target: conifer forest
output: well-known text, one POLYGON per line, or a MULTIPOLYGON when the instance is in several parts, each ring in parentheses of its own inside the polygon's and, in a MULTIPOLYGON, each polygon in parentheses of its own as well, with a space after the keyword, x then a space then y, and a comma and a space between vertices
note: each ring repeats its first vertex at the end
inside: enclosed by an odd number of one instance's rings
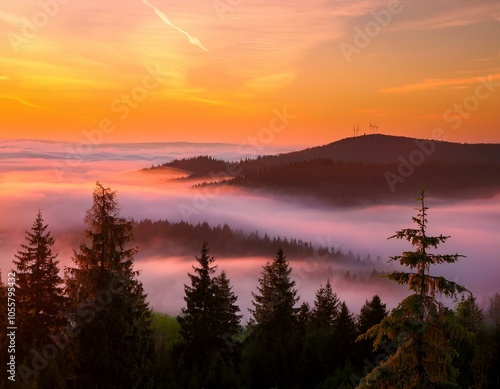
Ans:
MULTIPOLYGON (((413 226, 396 231, 387 244, 395 240, 405 241, 408 248, 388 259, 399 267, 376 276, 404 287, 408 295, 390 310, 379 295, 366 293, 365 303, 357 315, 337 295, 335 282, 328 275, 318 284, 312 305, 301 300, 301 293, 293 274, 293 262, 287 259, 287 249, 295 255, 312 248, 305 242, 274 241, 281 247, 272 252, 272 244, 261 242, 259 250, 267 251, 268 260, 255 279, 247 321, 234 291, 230 273, 218 265, 217 251, 213 250, 209 238, 215 239, 214 230, 182 226, 192 234, 200 230, 198 245, 192 247, 192 269, 183 279, 183 308, 177 315, 152 309, 134 264, 141 250, 134 241, 134 229, 142 225, 141 234, 148 235, 143 223, 151 228, 164 226, 171 234, 178 230, 168 223, 135 222, 124 216, 126 209, 121 209, 116 192, 98 182, 92 193, 92 204, 85 214, 82 242, 73 248, 72 265, 61 267, 54 246, 56 239, 40 209, 13 259, 11 269, 2 269, 7 281, 0 286, 1 312, 16 312, 12 315, 2 314, 1 328, 17 328, 1 332, 2 367, 16 366, 15 383, 3 375, 2 387, 31 388, 166 388, 170 389, 367 388, 498 388, 500 380, 500 294, 491 295, 482 307, 467 286, 440 276, 440 265, 467 260, 459 253, 443 254, 446 241, 453 238, 443 234, 429 234, 428 216, 433 211, 427 206, 425 189, 421 189, 414 214, 407 212, 413 226), (15 332, 15 354, 8 352, 15 332)), ((241 238, 238 244, 245 251, 253 241, 241 238)), ((219 242, 213 246, 223 251, 223 245, 219 242)), ((234 233, 225 226, 226 234, 234 233)))

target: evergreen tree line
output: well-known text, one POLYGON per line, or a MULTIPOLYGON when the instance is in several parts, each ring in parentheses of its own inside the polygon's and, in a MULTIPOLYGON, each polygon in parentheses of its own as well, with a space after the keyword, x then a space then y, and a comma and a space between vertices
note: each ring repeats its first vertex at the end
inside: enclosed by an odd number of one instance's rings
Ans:
MULTIPOLYGON (((440 161, 428 160, 404 180, 397 174, 399 165, 394 163, 374 163, 335 161, 328 158, 321 158, 304 161, 287 163, 255 170, 221 181, 216 185, 223 184, 249 188, 271 190, 283 195, 304 195, 323 200, 327 203, 343 206, 353 206, 369 204, 387 203, 387 199, 394 200, 398 199, 403 200, 410 197, 420 182, 425 182, 435 195, 444 198, 472 198, 471 193, 489 195, 496 193, 500 184, 500 177, 497 173, 498 165, 478 162, 454 161, 440 161), (396 192, 388 192, 388 186, 397 188, 396 192), (464 187, 469 188, 471 192, 463 191, 464 187), (396 174, 385 176, 391 172, 396 172, 396 174), (379 178, 386 177, 385 181, 379 178)), ((215 185, 210 182, 204 185, 215 185)))
MULTIPOLYGON (((429 252, 450 237, 427 235, 427 210, 422 189, 418 216, 412 218, 417 228, 397 231, 393 238, 409 240, 414 250, 391 258, 410 270, 390 272, 389 279, 408 286, 411 294, 389 313, 378 295, 366 301, 356 318, 345 303, 339 299, 329 278, 318 289, 312 306, 300 300, 290 265, 282 249, 278 249, 274 258, 263 266, 253 297, 249 322, 243 326, 241 322, 242 315, 226 271, 218 269, 208 244, 204 243, 184 287, 185 306, 176 318, 149 309, 143 287, 133 266, 138 247, 131 247, 133 220, 121 217, 115 192, 97 183, 93 193, 93 203, 85 218, 87 240, 73 254, 73 267, 66 267, 61 278, 57 256, 52 250, 55 242, 40 212, 13 262, 16 275, 16 382, 2 381, 2 386, 25 388, 208 388, 438 388, 443 387, 500 388, 500 294, 492 297, 488 309, 483 313, 470 292, 462 286, 430 273, 431 266, 456 262, 461 256, 457 254, 442 255, 429 252), (435 297, 440 294, 458 299, 454 310, 447 307, 435 297)), ((0 281, 1 327, 7 329, 7 287, 0 281)), ((8 337, 1 331, 2 366, 6 366, 8 337)))
POLYGON ((184 255, 193 256, 192 247, 204 241, 210 242, 211 251, 217 252, 219 258, 223 257, 268 256, 270 252, 275 253, 281 247, 287 254, 288 260, 292 262, 310 257, 321 257, 324 261, 339 264, 360 265, 359 267, 366 271, 370 272, 376 262, 380 267, 381 257, 372 258, 369 254, 363 257, 355 254, 351 251, 343 252, 340 247, 331 246, 327 247, 325 243, 314 246, 311 242, 304 241, 300 239, 277 236, 271 237, 267 233, 261 234, 257 231, 247 233, 240 229, 233 229, 228 224, 212 226, 207 222, 192 224, 184 221, 174 222, 163 220, 154 221, 147 219, 133 223, 135 242, 142 248, 137 256, 138 260, 149 255, 184 255))

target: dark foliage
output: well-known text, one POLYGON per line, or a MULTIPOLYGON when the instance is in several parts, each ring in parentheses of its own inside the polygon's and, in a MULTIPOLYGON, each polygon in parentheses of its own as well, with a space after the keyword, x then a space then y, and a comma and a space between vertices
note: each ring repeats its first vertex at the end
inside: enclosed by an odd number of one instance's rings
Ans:
POLYGON ((276 386, 281 387, 291 387, 294 376, 294 368, 298 361, 300 347, 298 315, 300 309, 295 306, 299 299, 295 287, 295 281, 291 279, 291 269, 282 249, 279 249, 273 261, 268 263, 262 268, 261 277, 258 282, 257 293, 252 293, 253 299, 252 303, 254 308, 250 310, 252 317, 249 324, 250 334, 246 342, 243 358, 246 368, 245 377, 251 388, 259 388, 276 386))
POLYGON ((239 308, 236 304, 237 298, 232 291, 229 280, 224 270, 215 277, 216 268, 214 264, 215 258, 210 253, 208 246, 205 242, 201 250, 201 255, 195 258, 199 266, 193 266, 193 274, 188 274, 191 284, 184 286, 186 307, 182 309, 182 315, 177 318, 180 325, 180 334, 184 341, 177 346, 176 353, 179 358, 178 363, 195 368, 190 376, 184 377, 181 381, 184 387, 200 385, 205 388, 228 388, 235 385, 236 374, 233 356, 238 342, 234 339, 240 330, 240 321, 239 308))
POLYGON ((115 192, 97 183, 93 196, 93 204, 86 214, 86 235, 90 241, 90 247, 83 243, 74 255, 75 268, 67 268, 66 273, 67 293, 71 302, 71 310, 69 332, 75 333, 69 347, 71 357, 74 362, 68 382, 75 388, 143 387, 149 380, 150 357, 152 350, 151 327, 151 315, 141 283, 137 278, 138 272, 133 269, 133 263, 137 248, 125 246, 133 239, 132 230, 132 222, 120 216, 115 192))
MULTIPOLYGON (((386 309, 386 304, 383 304, 379 296, 375 294, 371 301, 366 300, 365 304, 362 306, 357 323, 358 332, 361 334, 366 333, 369 329, 378 324, 387 317, 388 313, 386 309)), ((373 342, 365 339, 359 341, 360 352, 362 356, 370 361, 375 359, 380 349, 373 350, 373 342)))
MULTIPOLYGON (((65 289, 67 300, 63 298, 56 258, 50 249, 54 242, 39 214, 15 263, 19 276, 19 318, 24 327, 17 342, 20 351, 35 346, 41 356, 37 365, 18 371, 18 388, 83 388, 254 389, 270 388, 309 389, 353 388, 368 374, 370 387, 383 388, 452 387, 454 381, 466 388, 499 388, 500 342, 500 295, 493 296, 486 307, 480 309, 472 296, 462 299, 452 311, 434 298, 438 292, 450 296, 465 290, 462 286, 429 274, 430 265, 456 262, 460 256, 428 253, 449 238, 445 236, 426 236, 426 208, 422 191, 420 213, 412 219, 418 227, 397 231, 395 237, 409 240, 416 249, 392 258, 409 268, 408 272, 393 271, 388 277, 400 283, 407 284, 414 293, 388 315, 385 305, 377 295, 366 301, 356 319, 334 291, 346 283, 364 284, 360 276, 348 272, 319 286, 312 307, 305 303, 300 304, 292 267, 285 254, 289 250, 298 258, 315 253, 311 244, 282 238, 272 238, 231 230, 228 226, 144 221, 136 224, 120 216, 115 192, 98 184, 94 192, 94 202, 85 219, 87 242, 74 252, 75 267, 66 269, 65 289), (263 268, 253 298, 252 317, 246 327, 240 327, 239 308, 227 274, 216 270, 215 259, 204 243, 185 289, 186 306, 179 318, 151 311, 133 265, 138 248, 129 246, 134 228, 145 248, 170 246, 174 241, 194 248, 206 239, 214 239, 214 252, 238 256, 277 253, 263 268), (369 344, 355 341, 364 332, 376 334, 375 351, 369 344), (36 338, 29 339, 22 332, 35 323, 42 328, 33 328, 36 338), (32 380, 22 381, 23 372, 31 375, 32 380), (403 368, 393 367, 396 360, 403 368), (393 339, 395 345, 383 343, 393 339), (56 349, 49 358, 47 352, 56 349)), ((4 364, 6 355, 6 288, 0 277, 0 344, 4 364)), ((374 265, 369 258, 362 260, 351 253, 343 254, 333 248, 322 248, 332 261, 374 265)), ((370 280, 378 280, 381 274, 374 270, 365 276, 370 280)))
POLYGON ((312 198, 319 198, 336 205, 349 206, 407 199, 422 181, 437 197, 466 198, 483 194, 493 195, 500 186, 500 177, 497 173, 499 168, 497 164, 486 164, 478 162, 457 162, 427 161, 407 177, 394 184, 393 192, 384 176, 385 172, 398 172, 398 163, 371 163, 335 161, 324 158, 275 166, 254 171, 224 182, 229 185, 261 189, 285 195, 308 196, 312 198))
MULTIPOLYGON (((51 381, 53 372, 49 367, 44 375, 40 376, 34 368, 32 361, 36 353, 40 353, 45 346, 53 344, 53 337, 61 332, 66 321, 63 314, 66 307, 66 299, 63 293, 63 281, 59 274, 57 255, 52 252, 55 241, 44 222, 41 212, 38 213, 30 231, 26 231, 26 244, 21 244, 21 249, 15 256, 13 263, 15 267, 16 281, 15 295, 16 305, 16 324, 18 328, 16 336, 16 358, 23 384, 42 385, 51 381)), ((59 350, 55 349, 57 355, 59 350)))

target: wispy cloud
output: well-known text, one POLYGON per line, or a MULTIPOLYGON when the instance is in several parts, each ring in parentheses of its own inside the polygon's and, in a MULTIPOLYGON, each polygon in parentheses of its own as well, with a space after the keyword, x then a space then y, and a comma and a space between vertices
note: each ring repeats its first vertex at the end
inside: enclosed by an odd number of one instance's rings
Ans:
POLYGON ((394 23, 390 28, 394 30, 429 30, 465 26, 489 20, 498 20, 500 17, 500 3, 496 2, 481 2, 481 4, 476 3, 457 5, 456 2, 449 3, 443 2, 441 10, 437 11, 434 7, 425 8, 434 14, 423 12, 420 16, 394 23))
POLYGON ((146 0, 142 0, 145 4, 152 8, 154 11, 160 18, 163 21, 168 25, 179 31, 185 35, 186 35, 190 43, 201 48, 203 50, 207 52, 209 51, 207 48, 202 45, 198 38, 191 36, 190 34, 179 27, 175 25, 168 19, 167 15, 151 4, 146 0))
MULTIPOLYGON (((396 94, 424 91, 447 88, 459 88, 468 86, 472 84, 476 84, 485 78, 477 77, 470 77, 468 78, 437 79, 432 78, 426 79, 416 83, 403 85, 402 86, 379 89, 379 92, 383 93, 396 94)), ((500 80, 500 73, 489 76, 488 79, 495 81, 500 80)))
POLYGON ((50 108, 43 107, 32 103, 22 98, 16 96, 0 95, 0 99, 16 101, 17 102, 28 107, 39 109, 48 109, 50 108))
POLYGON ((273 74, 255 78, 249 80, 246 84, 247 87, 255 91, 262 92, 273 92, 287 86, 295 79, 296 75, 294 72, 288 72, 286 73, 273 74))

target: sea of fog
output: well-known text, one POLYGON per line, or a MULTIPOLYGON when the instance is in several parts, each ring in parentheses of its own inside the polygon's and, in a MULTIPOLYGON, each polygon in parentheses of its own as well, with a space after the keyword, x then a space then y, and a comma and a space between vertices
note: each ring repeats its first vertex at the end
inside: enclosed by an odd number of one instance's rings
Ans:
MULTIPOLYGON (((79 151, 75 144, 37 141, 0 140, 0 267, 5 277, 14 256, 24 239, 24 231, 31 227, 37 212, 41 210, 55 239, 61 267, 71 266, 72 250, 79 246, 66 238, 68 231, 82 230, 85 211, 91 206, 93 189, 97 180, 117 191, 122 215, 139 220, 146 218, 219 224, 228 223, 231 227, 306 240, 318 245, 327 245, 363 256, 370 254, 372 258, 381 257, 384 261, 411 248, 407 242, 387 240, 397 229, 412 227, 411 218, 415 213, 413 198, 405 204, 399 204, 342 209, 294 196, 287 197, 223 188, 192 189, 193 182, 174 180, 182 175, 177 171, 163 171, 155 173, 138 172, 144 167, 194 155, 206 155, 233 160, 252 155, 252 150, 241 150, 239 145, 220 144, 166 143, 144 144, 106 145, 79 151)), ((429 193, 429 233, 450 235, 449 241, 438 249, 439 253, 458 253, 467 256, 454 265, 443 265, 433 271, 466 286, 482 301, 488 296, 500 291, 500 195, 489 199, 453 202, 446 202, 435 199, 429 193)), ((151 256, 135 262, 151 305, 156 309, 175 315, 183 305, 183 288, 198 248, 194 248, 191 258, 151 256)), ((251 292, 255 292, 261 266, 275 255, 270 253, 268 258, 235 258, 218 260, 219 269, 225 268, 239 298, 238 302, 247 319, 247 308, 251 306, 251 292)), ((334 289, 355 314, 365 301, 378 293, 391 309, 408 292, 402 287, 397 290, 370 284, 353 287, 335 285, 334 289)), ((325 263, 310 257, 305 263, 292 263, 301 301, 313 302, 315 292, 328 275, 325 263)), ((280 148, 267 148, 267 154, 288 151, 280 148)))

